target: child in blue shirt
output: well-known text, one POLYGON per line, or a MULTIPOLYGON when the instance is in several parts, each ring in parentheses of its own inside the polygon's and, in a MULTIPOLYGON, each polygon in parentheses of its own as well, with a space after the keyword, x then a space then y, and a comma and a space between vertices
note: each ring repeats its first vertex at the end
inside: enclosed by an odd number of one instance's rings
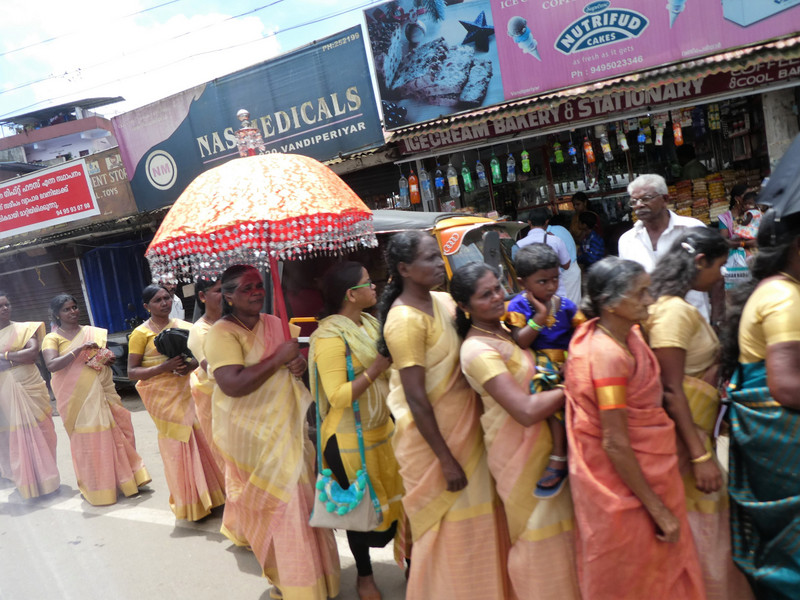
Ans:
MULTIPOLYGON (((566 359, 568 346, 575 329, 585 319, 571 300, 557 295, 559 280, 559 260, 557 255, 547 244, 529 244, 517 253, 514 263, 520 285, 524 290, 512 299, 508 307, 507 323, 514 339, 521 348, 533 350, 538 368, 531 384, 532 393, 556 387, 562 383, 561 369, 566 359)), ((547 419, 553 441, 553 448, 545 475, 537 484, 534 494, 541 498, 552 498, 560 492, 567 477, 567 442, 562 412, 547 419)))

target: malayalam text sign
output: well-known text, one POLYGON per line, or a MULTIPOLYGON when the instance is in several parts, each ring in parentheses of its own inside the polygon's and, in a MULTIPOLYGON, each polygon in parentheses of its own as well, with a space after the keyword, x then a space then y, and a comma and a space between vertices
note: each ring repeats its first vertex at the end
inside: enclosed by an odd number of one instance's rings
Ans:
POLYGON ((66 166, 51 168, 26 176, 0 183, 0 239, 23 233, 100 214, 95 195, 87 177, 85 160, 66 166))

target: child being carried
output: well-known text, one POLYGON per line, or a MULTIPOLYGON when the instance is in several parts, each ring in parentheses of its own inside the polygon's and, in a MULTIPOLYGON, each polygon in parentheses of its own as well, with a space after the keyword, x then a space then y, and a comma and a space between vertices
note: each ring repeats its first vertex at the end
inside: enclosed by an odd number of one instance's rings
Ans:
MULTIPOLYGON (((559 282, 559 260, 554 250, 545 244, 531 244, 520 249, 514 262, 519 284, 524 290, 512 299, 508 307, 507 323, 517 344, 524 349, 530 348, 534 353, 536 361, 536 372, 531 383, 531 393, 536 393, 562 385, 563 380, 561 369, 566 359, 568 346, 576 327, 586 320, 570 299, 556 295, 559 282)), ((568 475, 567 464, 567 442, 562 412, 547 419, 553 442, 553 448, 545 474, 537 483, 534 495, 540 498, 552 498, 560 492, 568 475)))

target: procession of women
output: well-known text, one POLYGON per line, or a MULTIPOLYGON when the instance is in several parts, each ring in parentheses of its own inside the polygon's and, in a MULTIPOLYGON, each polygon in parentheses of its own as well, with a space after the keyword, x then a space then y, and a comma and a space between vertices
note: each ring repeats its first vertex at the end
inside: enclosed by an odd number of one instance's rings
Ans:
MULTIPOLYGON (((520 292, 508 298, 499 269, 479 261, 461 266, 449 281, 436 239, 424 231, 394 234, 384 249, 388 280, 379 296, 367 268, 343 256, 322 276, 323 307, 306 356, 297 339, 298 328, 262 311, 268 290, 259 269, 246 263, 229 266, 217 277, 195 273, 200 316, 194 323, 171 317, 173 294, 157 282, 141 292, 149 318, 131 333, 127 368, 156 430, 162 466, 142 464, 130 417, 113 386, 106 330, 80 324, 78 302, 66 293, 53 297, 47 323, 12 321, 13 293, 0 291, 0 473, 29 501, 53 493, 72 475, 57 471, 55 426, 48 389, 35 364, 41 353, 70 450, 78 489, 86 502, 100 507, 137 494, 152 481, 148 469, 163 468, 174 518, 197 522, 223 506, 221 531, 231 543, 251 550, 270 586, 269 598, 316 600, 337 597, 342 585, 353 586, 361 600, 382 598, 371 564, 370 549, 391 546, 410 600, 449 598, 526 599, 790 599, 800 591, 800 396, 800 211, 769 209, 759 221, 747 282, 727 291, 725 318, 712 324, 686 297, 721 286, 732 243, 715 228, 686 227, 659 254, 653 267, 609 255, 584 270, 581 305, 558 293, 562 259, 545 243, 529 243, 516 252, 514 265, 520 292), (342 583, 334 529, 343 530, 356 567, 356 580, 342 583), (730 438, 729 463, 720 462, 717 440, 730 438), (179 351, 166 350, 165 335, 184 338, 179 351)), ((645 221, 658 204, 658 184, 631 203, 645 221)))

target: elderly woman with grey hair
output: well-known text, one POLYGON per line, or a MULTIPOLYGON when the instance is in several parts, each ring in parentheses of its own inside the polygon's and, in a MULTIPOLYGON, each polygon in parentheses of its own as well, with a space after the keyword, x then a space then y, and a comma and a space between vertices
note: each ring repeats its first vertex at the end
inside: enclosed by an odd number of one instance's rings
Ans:
POLYGON ((663 392, 656 359, 643 337, 638 324, 648 318, 650 277, 640 264, 610 256, 593 265, 588 274, 583 311, 591 319, 577 329, 569 348, 566 383, 567 405, 566 417, 570 454, 569 466, 576 521, 576 552, 581 593, 584 598, 626 598, 635 599, 651 597, 697 599, 705 598, 702 573, 688 524, 682 483, 677 461, 674 423, 662 407, 663 392))
MULTIPOLYGON (((627 189, 630 196, 630 205, 637 219, 632 228, 620 237, 618 245, 618 253, 620 258, 634 261, 642 265, 648 273, 652 272, 658 259, 665 255, 674 242, 686 229, 696 227, 706 227, 701 220, 679 215, 667 209, 670 198, 666 182, 662 176, 655 174, 645 174, 639 176, 629 184, 627 189)), ((695 306, 706 320, 710 320, 711 310, 707 293, 691 290, 686 297, 686 301, 695 306)))

